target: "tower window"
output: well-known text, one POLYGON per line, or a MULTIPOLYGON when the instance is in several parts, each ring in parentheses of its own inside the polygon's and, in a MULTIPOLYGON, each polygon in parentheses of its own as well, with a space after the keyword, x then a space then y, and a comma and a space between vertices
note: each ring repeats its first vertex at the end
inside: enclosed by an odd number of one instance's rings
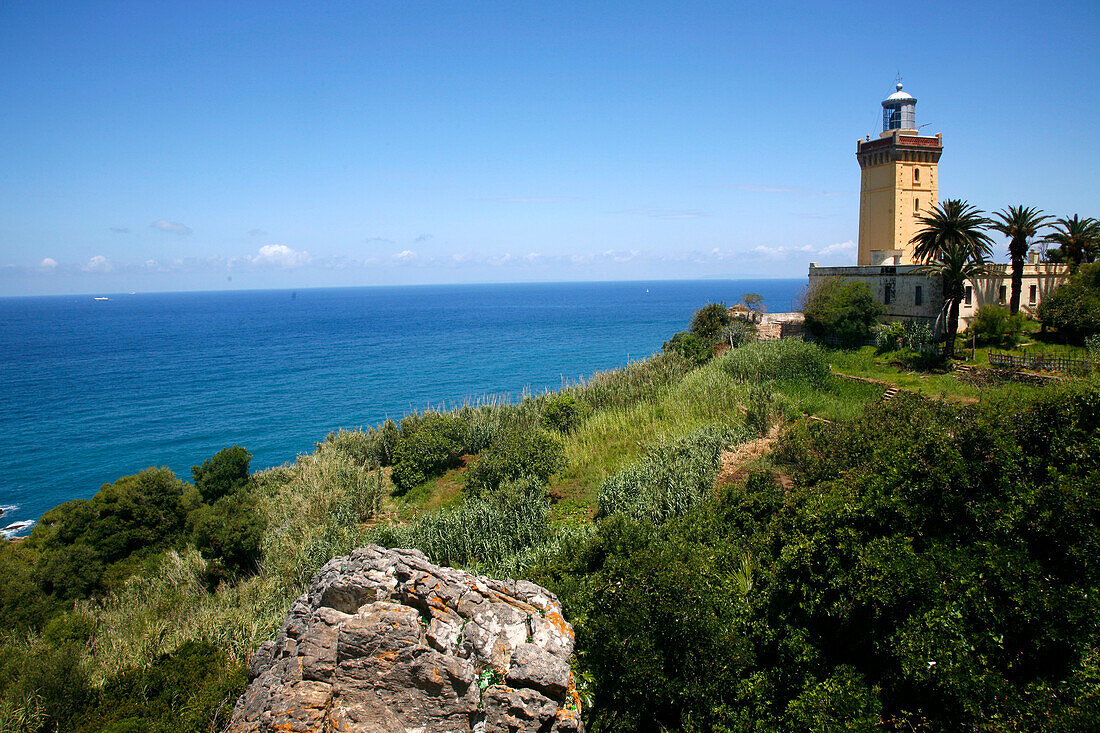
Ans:
POLYGON ((884 304, 888 305, 892 303, 895 298, 895 283, 891 281, 892 282, 886 282, 884 286, 884 304))
POLYGON ((919 286, 915 286, 914 297, 914 304, 917 306, 921 306, 923 303, 923 297, 922 286, 917 285, 919 286))
POLYGON ((919 186, 920 180, 920 168, 913 168, 913 180, 914 184, 918 184, 919 186))
POLYGON ((1037 286, 1031 285, 1029 288, 1029 304, 1035 304, 1037 300, 1037 286))
POLYGON ((968 306, 972 304, 972 286, 966 286, 964 294, 964 304, 968 306))
POLYGON ((914 214, 918 214, 920 210, 920 200, 921 199, 918 198, 914 199, 914 214))

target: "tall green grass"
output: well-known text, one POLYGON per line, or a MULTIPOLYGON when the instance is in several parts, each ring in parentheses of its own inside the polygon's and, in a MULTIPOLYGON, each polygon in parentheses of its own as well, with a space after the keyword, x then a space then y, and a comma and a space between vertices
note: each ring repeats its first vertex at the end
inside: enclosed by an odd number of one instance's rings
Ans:
POLYGON ((436 563, 445 565, 497 567, 522 552, 545 541, 548 537, 549 503, 542 485, 532 480, 521 479, 504 485, 484 498, 469 498, 459 507, 419 516, 408 524, 375 526, 368 531, 364 540, 385 546, 415 548, 424 552, 436 563))
POLYGON ((674 383, 667 384, 649 399, 605 408, 591 415, 565 442, 568 468, 561 475, 561 480, 577 482, 594 490, 607 476, 640 457, 649 446, 672 437, 685 435, 708 425, 736 427, 743 423, 743 396, 746 390, 731 379, 715 363, 711 362, 686 374, 674 383))
POLYGON ((251 653, 277 630, 291 601, 300 593, 301 588, 281 583, 275 576, 262 574, 236 584, 222 584, 212 593, 206 584, 205 561, 192 547, 184 551, 166 553, 156 575, 132 577, 119 589, 98 600, 77 602, 75 611, 91 620, 95 632, 87 647, 87 668, 92 682, 99 683, 128 668, 143 666, 160 655, 173 650, 189 640, 201 640, 215 644, 237 659, 246 661, 251 653))
POLYGON ((596 373, 590 378, 569 385, 564 389, 595 411, 630 406, 640 402, 656 400, 691 370, 692 364, 675 352, 659 353, 643 360, 633 362, 620 369, 596 373))
POLYGON ((599 517, 621 514, 651 521, 658 524, 680 515, 712 495, 721 453, 728 447, 746 440, 749 436, 748 431, 709 427, 684 437, 661 442, 650 449, 641 460, 610 477, 599 487, 599 517))
POLYGON ((770 341, 755 342, 727 352, 719 361, 725 371, 738 381, 759 383, 764 381, 791 382, 817 387, 823 387, 829 378, 829 368, 826 352, 817 345, 797 339, 783 339, 770 341))

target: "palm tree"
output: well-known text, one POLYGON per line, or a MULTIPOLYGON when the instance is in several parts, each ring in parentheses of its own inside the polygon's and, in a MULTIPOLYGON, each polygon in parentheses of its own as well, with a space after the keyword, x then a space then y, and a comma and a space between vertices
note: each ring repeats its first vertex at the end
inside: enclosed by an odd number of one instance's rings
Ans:
POLYGON ((1100 248, 1100 222, 1091 218, 1081 219, 1076 214, 1071 218, 1059 218, 1050 227, 1054 230, 1043 238, 1044 242, 1059 245, 1064 259, 1068 263, 1072 272, 1083 262, 1090 263, 1094 261, 1100 248))
POLYGON ((1030 245, 1028 240, 1036 236, 1038 231, 1050 217, 1043 214, 1040 209, 1021 206, 1011 206, 994 214, 1000 220, 991 222, 990 228, 1002 233, 1010 239, 1008 248, 1012 266, 1010 312, 1014 315, 1019 311, 1024 261, 1030 245))
POLYGON ((924 263, 921 270, 941 278, 943 284, 944 308, 947 313, 947 341, 944 352, 946 358, 954 357, 954 344, 958 327, 959 306, 964 296, 967 281, 988 273, 984 259, 991 254, 992 240, 984 231, 990 223, 982 211, 959 199, 949 199, 934 208, 930 215, 919 219, 924 226, 912 239, 915 258, 924 263))

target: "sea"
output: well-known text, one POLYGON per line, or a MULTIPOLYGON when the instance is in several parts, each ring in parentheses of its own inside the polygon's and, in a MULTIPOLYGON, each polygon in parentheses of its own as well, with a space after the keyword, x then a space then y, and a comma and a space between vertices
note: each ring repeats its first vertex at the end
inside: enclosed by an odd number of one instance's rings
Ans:
POLYGON ((335 429, 369 427, 414 411, 451 406, 488 397, 512 399, 552 389, 654 354, 674 332, 686 329, 694 311, 708 302, 736 303, 744 293, 759 293, 770 312, 794 310, 805 279, 733 280, 413 286, 285 290, 115 294, 0 298, 0 530, 10 537, 26 533, 43 512, 63 502, 91 496, 103 485, 148 466, 166 466, 188 481, 191 468, 224 447, 239 444, 253 453, 253 470, 291 462, 335 429))

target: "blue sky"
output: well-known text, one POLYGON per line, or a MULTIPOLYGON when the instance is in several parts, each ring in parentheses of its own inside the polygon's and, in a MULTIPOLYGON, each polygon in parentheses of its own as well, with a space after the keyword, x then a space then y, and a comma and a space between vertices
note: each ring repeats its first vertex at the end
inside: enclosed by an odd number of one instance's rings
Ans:
POLYGON ((961 197, 987 210, 1023 202, 1059 215, 1100 216, 1100 139, 1097 135, 1100 9, 1096 3, 772 3, 256 2, 6 2, 0 8, 0 295, 446 282, 804 276, 808 262, 853 263, 860 181, 854 141, 881 128, 880 106, 900 71, 925 133, 944 133, 940 197, 961 197))

